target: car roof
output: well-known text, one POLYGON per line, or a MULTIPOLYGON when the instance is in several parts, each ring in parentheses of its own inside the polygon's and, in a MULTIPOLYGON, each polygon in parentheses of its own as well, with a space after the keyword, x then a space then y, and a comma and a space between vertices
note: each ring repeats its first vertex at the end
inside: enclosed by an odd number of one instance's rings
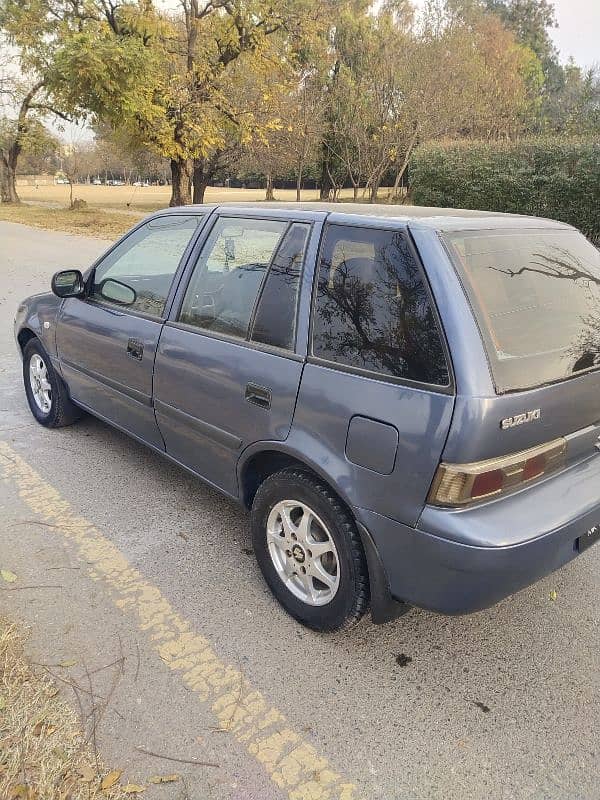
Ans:
POLYGON ((358 222, 362 218, 366 222, 374 218, 384 221, 388 220, 406 224, 413 228, 427 228, 441 231, 508 228, 554 228, 573 229, 570 225, 555 220, 532 216, 476 210, 403 205, 395 204, 377 204, 342 202, 273 202, 257 201, 196 205, 167 209, 159 213, 179 213, 202 209, 208 211, 219 209, 242 212, 252 210, 262 214, 269 211, 312 213, 322 218, 324 213, 328 215, 329 221, 350 224, 358 222))

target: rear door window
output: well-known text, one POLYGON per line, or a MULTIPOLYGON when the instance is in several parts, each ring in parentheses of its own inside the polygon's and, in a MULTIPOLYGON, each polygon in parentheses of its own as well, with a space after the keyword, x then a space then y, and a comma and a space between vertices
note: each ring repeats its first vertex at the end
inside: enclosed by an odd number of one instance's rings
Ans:
POLYGON ((403 231, 334 225, 330 225, 326 231, 319 266, 314 307, 312 349, 313 355, 332 363, 361 371, 432 385, 445 386, 449 385, 449 372, 436 315, 424 276, 403 231))
POLYGON ((461 276, 482 331, 498 392, 526 389, 574 376, 600 367, 600 252, 577 231, 565 229, 516 230, 452 232, 443 237, 461 276))

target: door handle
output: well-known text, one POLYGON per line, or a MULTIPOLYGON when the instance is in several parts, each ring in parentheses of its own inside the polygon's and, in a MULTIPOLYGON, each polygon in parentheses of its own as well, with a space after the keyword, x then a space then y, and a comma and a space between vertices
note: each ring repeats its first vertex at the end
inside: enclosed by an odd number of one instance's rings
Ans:
POLYGON ((270 409, 272 396, 269 388, 264 387, 251 383, 247 383, 245 391, 245 399, 249 402, 266 409, 270 409))
POLYGON ((137 360, 141 361, 143 357, 143 351, 144 347, 143 342, 130 338, 127 345, 127 355, 137 360))

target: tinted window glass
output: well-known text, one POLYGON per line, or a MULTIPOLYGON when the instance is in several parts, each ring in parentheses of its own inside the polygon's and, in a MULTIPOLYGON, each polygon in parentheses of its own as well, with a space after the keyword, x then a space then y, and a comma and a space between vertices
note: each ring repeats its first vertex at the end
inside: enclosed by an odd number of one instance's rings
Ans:
POLYGON ((391 376, 446 386, 450 380, 435 316, 422 273, 409 248, 407 240, 401 232, 353 227, 330 226, 327 231, 320 262, 313 330, 313 353, 330 361, 391 376))
POLYGON ((308 224, 294 223, 288 230, 271 264, 260 298, 253 326, 252 340, 258 342, 286 349, 293 349, 295 340, 297 303, 301 272, 309 228, 308 224))
POLYGON ((265 274, 287 226, 285 221, 241 219, 220 217, 216 222, 198 260, 184 299, 179 318, 181 322, 201 328, 246 339, 249 324, 265 274))
POLYGON ((96 268, 89 296, 95 300, 117 305, 158 317, 162 315, 173 278, 186 247, 200 220, 199 216, 184 216, 173 215, 152 220, 140 227, 115 248, 96 268), (122 303, 111 299, 122 298, 122 303))
POLYGON ((485 338, 498 392, 528 388, 600 367, 600 252, 575 230, 472 231, 448 234, 444 237, 460 272, 466 279, 465 284, 485 338))

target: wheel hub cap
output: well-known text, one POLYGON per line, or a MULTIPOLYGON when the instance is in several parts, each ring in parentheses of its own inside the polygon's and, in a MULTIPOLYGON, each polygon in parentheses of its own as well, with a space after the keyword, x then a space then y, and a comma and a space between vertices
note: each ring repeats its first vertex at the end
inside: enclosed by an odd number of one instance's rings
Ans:
POLYGON ((300 564, 304 563, 306 559, 306 555, 304 551, 300 545, 296 544, 292 549, 292 555, 296 562, 300 564))
POLYGON ((324 605, 330 602, 338 591, 340 578, 338 553, 334 542, 326 526, 313 510, 303 502, 292 500, 282 500, 272 508, 267 521, 267 538, 269 553, 278 576, 292 594, 308 605, 317 606, 324 605))

